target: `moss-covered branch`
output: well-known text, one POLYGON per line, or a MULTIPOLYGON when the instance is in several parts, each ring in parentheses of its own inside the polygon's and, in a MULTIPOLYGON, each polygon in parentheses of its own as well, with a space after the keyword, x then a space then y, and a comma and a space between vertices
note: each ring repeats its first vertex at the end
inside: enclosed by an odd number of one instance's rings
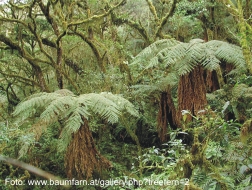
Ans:
POLYGON ((176 6, 177 2, 177 0, 173 0, 171 7, 169 11, 162 19, 157 28, 155 35, 155 37, 168 38, 166 37, 171 38, 170 36, 164 36, 164 34, 162 34, 162 29, 167 22, 170 17, 172 17, 175 11, 176 6))
POLYGON ((150 0, 146 0, 146 1, 148 4, 149 8, 151 12, 154 16, 155 22, 158 23, 160 22, 160 20, 157 15, 156 9, 152 2, 150 0))
POLYGON ((240 44, 242 48, 244 57, 247 64, 248 69, 251 75, 252 73, 252 58, 248 41, 248 37, 247 33, 249 30, 250 34, 252 30, 250 25, 247 22, 244 17, 242 5, 242 1, 241 0, 237 0, 237 6, 230 0, 223 0, 223 2, 226 6, 229 12, 236 18, 241 35, 240 42, 240 44))
POLYGON ((31 86, 35 86, 40 87, 39 83, 38 83, 35 81, 31 79, 27 78, 24 77, 19 75, 13 74, 9 74, 0 70, 0 72, 3 76, 13 78, 15 78, 22 81, 26 82, 26 84, 30 84, 31 86))
POLYGON ((93 22, 96 20, 98 20, 107 16, 115 9, 122 5, 126 3, 126 0, 122 0, 121 2, 114 6, 111 6, 109 10, 108 9, 105 13, 98 15, 94 15, 86 19, 80 21, 72 22, 67 25, 69 27, 79 25, 86 23, 93 22))
POLYGON ((114 13, 111 13, 112 22, 116 25, 120 25, 125 24, 129 25, 130 27, 138 31, 139 33, 144 39, 147 43, 147 45, 151 44, 152 42, 152 41, 148 35, 146 29, 140 24, 136 22, 129 19, 118 16, 114 13))
POLYGON ((0 35, 0 41, 4 43, 10 47, 12 49, 17 50, 22 57, 25 58, 32 67, 34 70, 36 74, 36 76, 39 82, 39 85, 43 92, 44 91, 48 91, 48 88, 46 84, 45 80, 43 76, 42 70, 38 64, 37 65, 37 60, 33 57, 27 52, 23 49, 25 48, 20 47, 19 44, 18 44, 14 42, 10 39, 3 35, 0 35))
POLYGON ((106 71, 105 67, 103 63, 103 57, 100 52, 98 48, 94 43, 92 40, 85 36, 82 32, 78 31, 74 31, 74 35, 75 34, 78 36, 89 45, 93 52, 97 60, 98 64, 100 68, 103 73, 106 73, 106 71))

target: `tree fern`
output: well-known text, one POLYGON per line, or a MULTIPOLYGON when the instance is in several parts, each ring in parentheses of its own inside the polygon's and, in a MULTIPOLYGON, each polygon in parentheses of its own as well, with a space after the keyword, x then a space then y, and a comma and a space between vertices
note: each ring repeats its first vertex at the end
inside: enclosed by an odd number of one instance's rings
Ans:
POLYGON ((141 84, 135 85, 132 86, 132 89, 134 89, 133 93, 134 95, 138 95, 144 98, 145 96, 149 96, 149 95, 158 93, 166 91, 168 87, 171 88, 177 85, 178 83, 179 78, 178 77, 175 73, 170 73, 166 76, 164 77, 159 80, 157 80, 154 84, 142 85, 141 84))
POLYGON ((239 70, 246 70, 246 64, 240 47, 224 42, 215 40, 204 43, 204 41, 200 39, 194 39, 187 43, 183 43, 176 41, 167 39, 169 40, 162 40, 158 41, 146 48, 138 54, 130 65, 134 69, 138 69, 138 74, 140 70, 141 71, 156 68, 158 68, 164 71, 170 68, 175 68, 175 72, 180 76, 190 72, 198 65, 202 65, 206 69, 211 70, 215 70, 218 68, 222 61, 232 64, 239 70), (135 66, 138 65, 138 67, 135 66))
POLYGON ((112 95, 112 93, 104 92, 100 93, 106 98, 111 100, 111 101, 116 103, 119 109, 120 110, 124 110, 128 113, 136 117, 140 116, 138 114, 138 113, 135 108, 133 104, 132 104, 127 100, 121 96, 119 95, 115 95, 117 96, 112 95))
MULTIPOLYGON (((40 115, 38 123, 39 123, 41 128, 48 126, 51 124, 60 120, 64 126, 63 130, 61 134, 62 141, 61 142, 61 150, 67 147, 71 139, 71 135, 77 131, 83 123, 84 118, 88 120, 90 116, 96 115, 106 120, 111 123, 116 123, 125 111, 126 112, 137 117, 138 113, 134 107, 130 102, 119 95, 114 95, 111 93, 105 93, 105 92, 98 94, 93 93, 76 96, 70 91, 64 89, 51 93, 39 93, 31 96, 26 99, 17 106, 13 114, 15 116, 21 117, 23 121, 38 112, 40 115)), ((36 131, 36 124, 35 122, 34 127, 35 134, 37 132, 36 136, 39 138, 40 132, 36 131)))
POLYGON ((211 49, 214 53, 215 57, 220 60, 222 60, 228 63, 232 64, 236 67, 240 69, 245 69, 246 67, 245 61, 243 56, 242 49, 239 47, 235 45, 229 44, 230 43, 214 40, 213 40, 206 43, 206 48, 207 48, 211 49))
POLYGON ((167 47, 170 47, 178 44, 181 43, 177 41, 172 39, 164 39, 155 42, 146 48, 142 51, 136 56, 132 65, 137 64, 138 64, 142 65, 143 69, 145 66, 146 68, 145 61, 147 61, 151 58, 156 56, 161 50, 167 47))

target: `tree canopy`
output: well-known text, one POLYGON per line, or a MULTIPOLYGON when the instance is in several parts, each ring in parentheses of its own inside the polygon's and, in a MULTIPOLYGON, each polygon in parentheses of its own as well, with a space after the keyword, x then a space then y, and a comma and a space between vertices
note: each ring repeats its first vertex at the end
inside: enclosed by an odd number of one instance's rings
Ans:
MULTIPOLYGON (((29 189, 28 182, 45 179, 49 180, 87 180, 89 184, 74 185, 66 184, 59 187, 74 189, 198 189, 224 189, 250 189, 252 165, 251 148, 252 116, 251 111, 252 87, 252 4, 251 0, 137 0, 5 0, 0 2, 0 174, 1 178, 0 189, 29 189), (122 184, 101 184, 99 180, 124 180, 122 184), (13 183, 26 182, 22 187, 13 183), (158 181, 159 185, 152 183, 140 183, 158 181), (99 183, 92 184, 97 178, 99 183)), ((34 185, 35 189, 53 189, 54 186, 34 185)))

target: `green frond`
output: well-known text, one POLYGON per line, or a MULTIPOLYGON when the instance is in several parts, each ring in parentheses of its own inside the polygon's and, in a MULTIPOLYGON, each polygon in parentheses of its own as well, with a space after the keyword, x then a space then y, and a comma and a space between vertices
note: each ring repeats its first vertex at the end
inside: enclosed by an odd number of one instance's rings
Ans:
POLYGON ((19 119, 20 117, 23 121, 24 120, 33 115, 38 111, 41 109, 45 108, 50 102, 58 98, 59 96, 58 94, 52 93, 40 93, 33 95, 26 99, 19 104, 18 105, 13 113, 14 117, 15 116, 19 115, 19 119))
POLYGON ((196 40, 191 40, 190 43, 187 44, 187 43, 184 44, 185 48, 186 49, 182 52, 178 52, 184 56, 182 57, 180 57, 180 61, 177 62, 178 72, 179 75, 183 75, 188 73, 192 71, 196 65, 197 65, 203 61, 204 61, 205 55, 204 49, 204 45, 200 39, 194 39, 196 40))
POLYGON ((117 104, 118 109, 122 112, 125 111, 131 115, 137 117, 139 117, 139 115, 135 108, 133 104, 126 99, 124 98, 120 95, 113 95, 112 93, 106 92, 102 92, 101 95, 108 99, 109 99, 116 104, 117 104))
POLYGON ((52 120, 56 120, 61 116, 64 114, 64 117, 67 117, 69 113, 69 109, 71 112, 71 108, 75 105, 76 101, 74 97, 72 96, 62 96, 64 97, 59 97, 56 99, 55 99, 48 105, 43 113, 41 113, 40 118, 43 120, 48 121, 52 120))
POLYGON ((181 60, 185 58, 188 44, 184 43, 183 43, 170 47, 168 47, 164 49, 158 53, 159 59, 167 67, 176 63, 181 60))
POLYGON ((211 71, 216 70, 217 70, 220 65, 221 61, 215 56, 215 52, 213 50, 206 48, 205 49, 205 55, 204 59, 200 62, 203 67, 211 71))
POLYGON ((58 150, 61 151, 67 150, 66 149, 72 139, 72 134, 78 131, 82 124, 84 124, 84 122, 82 116, 80 115, 81 111, 79 110, 80 108, 79 106, 71 115, 67 120, 63 129, 60 137, 60 141, 58 146, 58 150))
POLYGON ((246 69, 246 63, 243 56, 242 50, 240 47, 224 42, 215 40, 204 43, 204 40, 198 39, 194 39, 187 43, 182 43, 177 41, 171 40, 161 40, 154 43, 149 46, 137 55, 130 66, 138 76, 141 71, 149 70, 153 73, 153 68, 156 68, 162 71, 164 71, 168 69, 176 72, 179 76, 189 73, 199 64, 203 66, 204 68, 212 71, 218 69, 222 61, 225 61, 226 63, 233 64, 237 70, 234 71, 237 72, 242 71, 246 69))
MULTIPOLYGON (((164 39, 155 42, 146 48, 142 51, 136 56, 131 64, 132 67, 132 65, 136 65, 141 69, 147 68, 146 67, 147 65, 150 60, 151 59, 155 57, 159 52, 165 48, 174 46, 178 44, 180 44, 180 42, 172 39, 164 39)), ((156 62, 156 59, 152 60, 152 61, 156 62)))
POLYGON ((27 152, 29 148, 31 145, 32 144, 35 142, 35 139, 33 134, 29 133, 29 134, 24 135, 19 138, 21 139, 19 139, 22 144, 21 148, 20 149, 18 155, 19 153, 19 158, 23 157, 27 152))
POLYGON ((186 74, 192 71, 197 64, 198 63, 193 62, 195 61, 191 62, 186 61, 190 59, 189 56, 191 55, 188 55, 184 58, 186 59, 181 60, 177 63, 180 63, 176 65, 177 70, 176 68, 178 75, 180 75, 181 76, 186 74))
MULTIPOLYGON (((13 114, 19 117, 26 118, 30 117, 36 113, 39 113, 40 115, 39 121, 32 126, 36 134, 36 136, 40 136, 42 132, 40 128, 43 122, 42 128, 45 130, 47 126, 60 120, 64 127, 62 131, 61 136, 60 150, 64 150, 68 145, 71 139, 73 133, 79 130, 80 126, 84 124, 84 120, 90 118, 88 117, 92 115, 96 115, 112 123, 117 123, 122 114, 126 112, 133 116, 138 117, 138 113, 134 107, 130 102, 119 95, 115 95, 111 93, 103 92, 99 94, 92 93, 88 94, 83 94, 79 96, 75 96, 72 92, 65 89, 50 93, 39 93, 31 96, 24 101, 19 104, 13 114)), ((22 150, 27 150, 25 145, 22 150)))
POLYGON ((246 94, 247 94, 248 88, 248 86, 244 84, 240 84, 235 86, 234 87, 232 90, 232 95, 233 99, 237 99, 246 94))
POLYGON ((178 75, 174 73, 169 73, 168 75, 164 77, 157 81, 156 82, 155 84, 143 85, 134 85, 130 88, 134 89, 133 93, 134 95, 138 95, 144 98, 145 97, 147 97, 152 94, 158 94, 161 92, 162 92, 166 91, 168 87, 171 88, 177 85, 179 80, 178 75))
POLYGON ((217 59, 222 60, 228 63, 233 64, 236 68, 245 70, 246 66, 246 63, 243 55, 242 50, 239 46, 233 45, 226 42, 216 41, 218 40, 214 40, 206 43, 206 47, 214 51, 217 59))
POLYGON ((87 106, 93 113, 97 114, 103 118, 103 119, 107 119, 109 122, 114 123, 118 122, 118 116, 120 115, 120 111, 118 107, 114 102, 100 94, 90 93, 91 94, 86 94, 80 95, 80 98, 84 98, 88 100, 91 103, 89 104, 91 105, 87 106))

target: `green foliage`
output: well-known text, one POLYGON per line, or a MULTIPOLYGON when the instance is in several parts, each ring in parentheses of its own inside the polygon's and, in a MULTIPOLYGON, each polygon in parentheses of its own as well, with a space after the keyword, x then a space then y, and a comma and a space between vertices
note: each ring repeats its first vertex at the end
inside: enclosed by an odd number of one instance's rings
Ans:
POLYGON ((146 83, 151 83, 149 84, 144 84, 132 85, 131 88, 135 90, 133 92, 132 94, 137 96, 137 95, 142 97, 143 98, 149 97, 150 96, 154 94, 155 95, 156 93, 156 95, 167 90, 169 90, 168 88, 176 87, 178 83, 179 78, 178 77, 175 73, 170 73, 166 75, 168 76, 163 77, 159 77, 161 78, 156 81, 158 82, 152 81, 146 81, 146 83))
MULTIPOLYGON (((204 190, 209 189, 217 190, 220 189, 242 189, 249 186, 248 180, 251 163, 250 153, 250 149, 243 149, 245 145, 239 142, 240 124, 232 121, 225 121, 222 117, 222 113, 213 112, 210 110, 202 110, 202 113, 195 117, 196 120, 192 123, 193 129, 186 127, 186 131, 171 131, 170 134, 171 141, 162 145, 162 147, 155 147, 144 149, 141 160, 142 162, 142 168, 136 167, 134 164, 132 168, 138 175, 141 170, 143 172, 143 176, 136 179, 143 180, 151 179, 154 180, 161 180, 168 179, 172 181, 177 179, 184 180, 184 184, 190 181, 190 185, 204 190), (185 136, 194 138, 192 146, 186 146, 181 140, 177 139, 180 134, 185 136), (187 172, 189 167, 193 171, 189 179, 184 179, 183 177, 187 172)), ((157 186, 153 185, 142 185, 140 189, 150 189, 154 188, 159 189, 163 189, 167 186, 157 186)), ((178 185, 169 186, 169 189, 183 189, 183 182, 178 185)))
POLYGON ((176 13, 180 15, 187 16, 191 17, 192 18, 196 16, 201 16, 199 15, 206 14, 207 16, 208 12, 207 9, 208 7, 213 5, 214 4, 209 1, 204 0, 194 1, 193 2, 186 0, 184 0, 179 2, 177 7, 177 11, 176 13))
MULTIPOLYGON (((251 76, 245 74, 239 75, 247 68, 240 48, 229 43, 239 44, 241 39, 249 45, 251 44, 251 6, 246 6, 247 1, 241 1, 243 13, 239 19, 233 11, 238 7, 227 10, 228 6, 220 1, 204 0, 194 1, 182 0, 176 2, 175 10, 161 28, 161 35, 155 36, 156 29, 169 10, 173 1, 159 0, 151 0, 155 9, 151 10, 147 2, 130 0, 106 16, 67 28, 67 24, 77 22, 103 14, 119 1, 115 0, 103 1, 94 0, 82 1, 51 1, 47 6, 45 1, 41 1, 49 12, 51 18, 46 18, 37 1, 16 1, 12 4, 1 5, 0 15, 0 68, 0 153, 15 158, 19 157, 25 161, 64 178, 66 177, 63 166, 63 152, 74 134, 87 118, 100 152, 113 162, 114 167, 104 178, 112 178, 144 180, 182 179, 192 170, 190 177, 190 189, 218 190, 223 189, 251 189, 251 154, 251 133, 244 144, 240 142, 241 125, 252 118, 252 83, 251 76), (156 117, 159 105, 160 92, 170 92, 176 108, 177 105, 176 92, 180 76, 190 73, 198 64, 208 70, 222 70, 226 84, 212 94, 206 94, 212 109, 203 110, 195 116, 193 122, 185 125, 185 130, 169 131, 169 141, 163 145, 153 147, 152 141, 159 138, 156 134, 156 117), (139 145, 138 137, 134 133, 139 129, 148 135, 149 131, 153 136, 148 136, 146 144, 151 147, 144 148, 139 145), (129 142, 119 143, 111 132, 112 128, 117 136, 124 130, 123 138, 131 136, 129 142), (11 110, 10 101, 23 100, 15 109, 15 121, 9 114, 11 110), (64 87, 70 90, 56 90, 58 85, 57 76, 58 71, 63 77, 64 87), (228 73, 223 70, 228 62, 236 68, 228 73), (242 34, 240 25, 237 21, 241 19, 247 24, 242 34), (111 13, 116 14, 122 23, 113 22, 111 13), (3 36, 19 46, 14 47, 7 43, 3 36), (42 89, 41 78, 49 89, 42 89), (76 35, 76 31, 83 34, 83 39, 76 35), (138 115, 137 110, 142 114, 136 125, 138 115), (106 71, 101 71, 99 63, 103 65, 106 71), (207 38, 213 41, 205 42, 201 40, 207 38), (60 48, 64 55, 58 57, 60 48), (65 60, 70 60, 72 65, 67 64, 65 60), (76 92, 80 89, 77 96, 70 91, 76 92), (6 91, 10 94, 8 103, 6 91), (172 37, 176 39, 162 39, 172 37), (110 91, 115 94, 103 92, 110 91), (155 10, 158 20, 154 15, 155 10), (41 73, 36 73, 41 68, 41 73), (133 63, 127 65, 128 61, 133 63), (18 47, 23 51, 19 52, 18 47), (41 91, 54 92, 47 93, 41 91)), ((2 180, 8 176, 18 179, 28 176, 23 170, 0 162, 0 175, 2 180)), ((138 189, 185 189, 182 183, 180 186, 166 186, 144 185, 138 189)), ((134 189, 128 184, 124 187, 102 187, 108 189, 134 189)), ((0 188, 9 190, 20 188, 6 186, 0 181, 0 188)), ((31 187, 35 189, 54 189, 50 187, 31 187)), ((74 189, 93 188, 89 187, 72 187, 74 189)), ((32 174, 31 178, 39 179, 32 174)), ((32 188, 26 186, 22 189, 32 188)))
MULTIPOLYGON (((61 122, 64 127, 61 134, 61 141, 60 150, 65 150, 71 139, 73 133, 77 132, 83 122, 84 122, 83 118, 88 119, 97 115, 102 119, 106 120, 111 123, 115 123, 119 121, 119 118, 123 116, 122 114, 128 113, 133 116, 137 117, 138 114, 134 107, 130 102, 119 95, 114 95, 111 93, 103 92, 99 94, 92 93, 88 94, 83 94, 79 96, 75 96, 72 92, 65 89, 59 90, 52 93, 41 93, 33 95, 29 97, 19 104, 13 114, 14 116, 18 116, 18 120, 23 121, 32 116, 36 113, 40 116, 38 122, 33 126, 35 134, 38 138, 45 128, 50 125, 57 122, 61 122)), ((25 146, 21 149, 23 154, 27 149, 28 144, 26 140, 25 146)))
MULTIPOLYGON (((166 72, 172 71, 176 73, 180 76, 190 72, 198 65, 202 65, 205 69, 212 70, 216 70, 222 62, 226 62, 234 65, 238 71, 244 71, 246 67, 246 64, 240 47, 229 44, 228 43, 215 40, 204 43, 204 41, 200 39, 194 39, 187 43, 182 43, 177 41, 171 40, 161 40, 156 42, 143 50, 133 61, 130 65, 134 71, 141 71, 152 70, 156 68, 163 71, 162 76, 165 76, 166 72)), ((136 72, 136 77, 140 77, 139 76, 136 72)))
POLYGON ((236 84, 233 88, 229 85, 225 86, 224 89, 222 89, 218 90, 211 94, 207 94, 209 104, 215 109, 223 112, 223 114, 229 116, 227 115, 231 113, 234 114, 236 120, 243 121, 247 119, 245 118, 251 118, 251 111, 252 107, 251 103, 252 97, 252 88, 244 84, 236 84), (224 111, 222 111, 223 108, 224 107, 220 106, 225 104, 225 101, 229 103, 224 111))
POLYGON ((241 83, 248 85, 250 88, 252 85, 252 78, 249 74, 248 77, 246 74, 242 74, 244 75, 239 76, 238 81, 239 85, 241 83))

